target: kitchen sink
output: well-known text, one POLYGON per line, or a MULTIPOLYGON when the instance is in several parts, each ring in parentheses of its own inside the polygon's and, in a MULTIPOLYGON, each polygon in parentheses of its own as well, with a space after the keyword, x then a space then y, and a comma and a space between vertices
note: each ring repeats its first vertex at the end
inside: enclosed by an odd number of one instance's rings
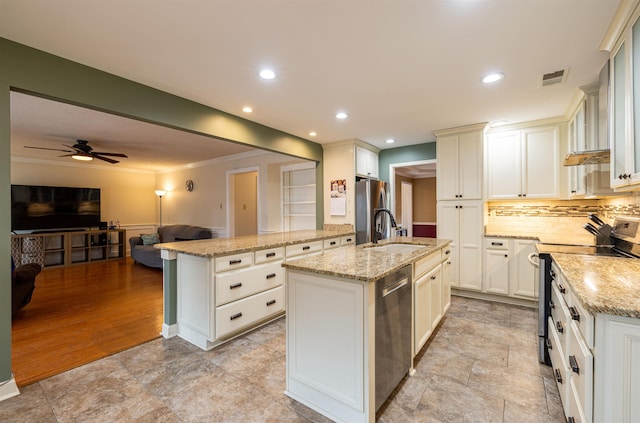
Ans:
POLYGON ((391 253, 410 253, 420 249, 426 248, 427 246, 419 245, 393 243, 391 244, 387 244, 376 246, 368 247, 368 250, 380 252, 391 253))

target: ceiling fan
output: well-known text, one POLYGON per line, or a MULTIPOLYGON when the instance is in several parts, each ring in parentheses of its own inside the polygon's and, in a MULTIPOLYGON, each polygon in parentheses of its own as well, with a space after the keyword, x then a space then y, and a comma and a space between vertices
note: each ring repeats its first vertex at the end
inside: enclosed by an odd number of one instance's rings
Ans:
POLYGON ((65 152, 70 154, 61 155, 60 157, 71 157, 77 160, 88 161, 96 159, 102 160, 114 164, 120 161, 103 156, 121 157, 127 159, 127 155, 120 153, 99 152, 93 151, 93 149, 86 140, 77 140, 73 146, 63 144, 63 146, 74 150, 58 149, 40 147, 26 146, 24 147, 26 148, 48 150, 65 152))

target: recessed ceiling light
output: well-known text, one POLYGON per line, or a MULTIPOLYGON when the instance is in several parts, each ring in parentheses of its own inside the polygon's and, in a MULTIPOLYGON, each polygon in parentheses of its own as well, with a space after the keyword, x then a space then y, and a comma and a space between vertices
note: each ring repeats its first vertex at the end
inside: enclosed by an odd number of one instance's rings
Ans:
POLYGON ((482 78, 482 82, 486 84, 496 82, 504 78, 504 74, 502 73, 491 73, 482 78))
POLYGON ((348 114, 344 112, 339 112, 335 115, 337 119, 346 119, 348 116, 348 114))
POLYGON ((246 113, 251 113, 253 111, 251 106, 246 106, 242 108, 242 111, 246 113))
POLYGON ((391 144, 395 143, 395 139, 390 138, 386 140, 387 145, 388 144, 391 144))
POLYGON ((273 70, 269 69, 264 69, 259 72, 259 76, 263 79, 270 80, 275 78, 276 76, 275 72, 273 70))
POLYGON ((318 134, 314 131, 310 131, 312 132, 309 132, 309 136, 312 136, 313 137, 317 135, 318 134))

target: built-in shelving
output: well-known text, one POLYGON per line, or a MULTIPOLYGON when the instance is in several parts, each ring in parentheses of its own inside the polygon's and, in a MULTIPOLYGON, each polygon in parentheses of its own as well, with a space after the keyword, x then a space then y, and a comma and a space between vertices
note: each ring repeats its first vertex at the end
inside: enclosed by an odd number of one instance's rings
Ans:
POLYGON ((125 258, 125 229, 113 229, 111 230, 95 230, 12 235, 11 243, 12 253, 16 265, 22 265, 28 263, 37 263, 44 267, 65 266, 84 263, 125 258))
POLYGON ((284 231, 316 228, 316 203, 315 198, 316 194, 315 173, 315 165, 306 163, 300 165, 284 166, 281 170, 281 178, 282 190, 281 199, 282 221, 282 227, 284 231))

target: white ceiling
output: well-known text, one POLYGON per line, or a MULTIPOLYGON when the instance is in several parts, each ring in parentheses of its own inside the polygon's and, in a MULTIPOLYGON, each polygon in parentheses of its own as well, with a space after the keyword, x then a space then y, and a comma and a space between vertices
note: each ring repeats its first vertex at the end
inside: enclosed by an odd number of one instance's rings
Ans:
MULTIPOLYGON (((618 4, 618 0, 186 0, 123 1, 115 0, 0 0, 0 36, 244 117, 285 132, 322 143, 357 138, 381 148, 399 147, 433 140, 432 131, 473 123, 501 120, 519 122, 563 115, 580 86, 596 82, 608 55, 598 48, 618 4), (540 88, 538 83, 541 74, 568 68, 566 83, 540 88), (504 81, 485 86, 478 81, 489 71, 504 72, 504 81), (279 77, 267 82, 256 77, 262 66, 273 66, 279 77), (333 115, 341 109, 350 114, 346 121, 337 121, 333 115), (240 109, 249 104, 255 111, 247 117, 240 109), (398 140, 392 147, 383 142, 391 136, 398 140), (308 135, 311 129, 319 134, 314 138, 308 135)), ((37 122, 26 119, 11 129, 31 134, 24 142, 60 143, 53 138, 86 138, 102 150, 123 152, 134 156, 139 152, 127 150, 137 134, 112 134, 109 125, 98 123, 90 134, 79 127, 63 133, 46 114, 37 122)), ((159 150, 178 158, 186 149, 172 137, 159 150)), ((97 113, 93 119, 109 119, 97 113)), ((154 140, 154 149, 164 143, 154 140)))

